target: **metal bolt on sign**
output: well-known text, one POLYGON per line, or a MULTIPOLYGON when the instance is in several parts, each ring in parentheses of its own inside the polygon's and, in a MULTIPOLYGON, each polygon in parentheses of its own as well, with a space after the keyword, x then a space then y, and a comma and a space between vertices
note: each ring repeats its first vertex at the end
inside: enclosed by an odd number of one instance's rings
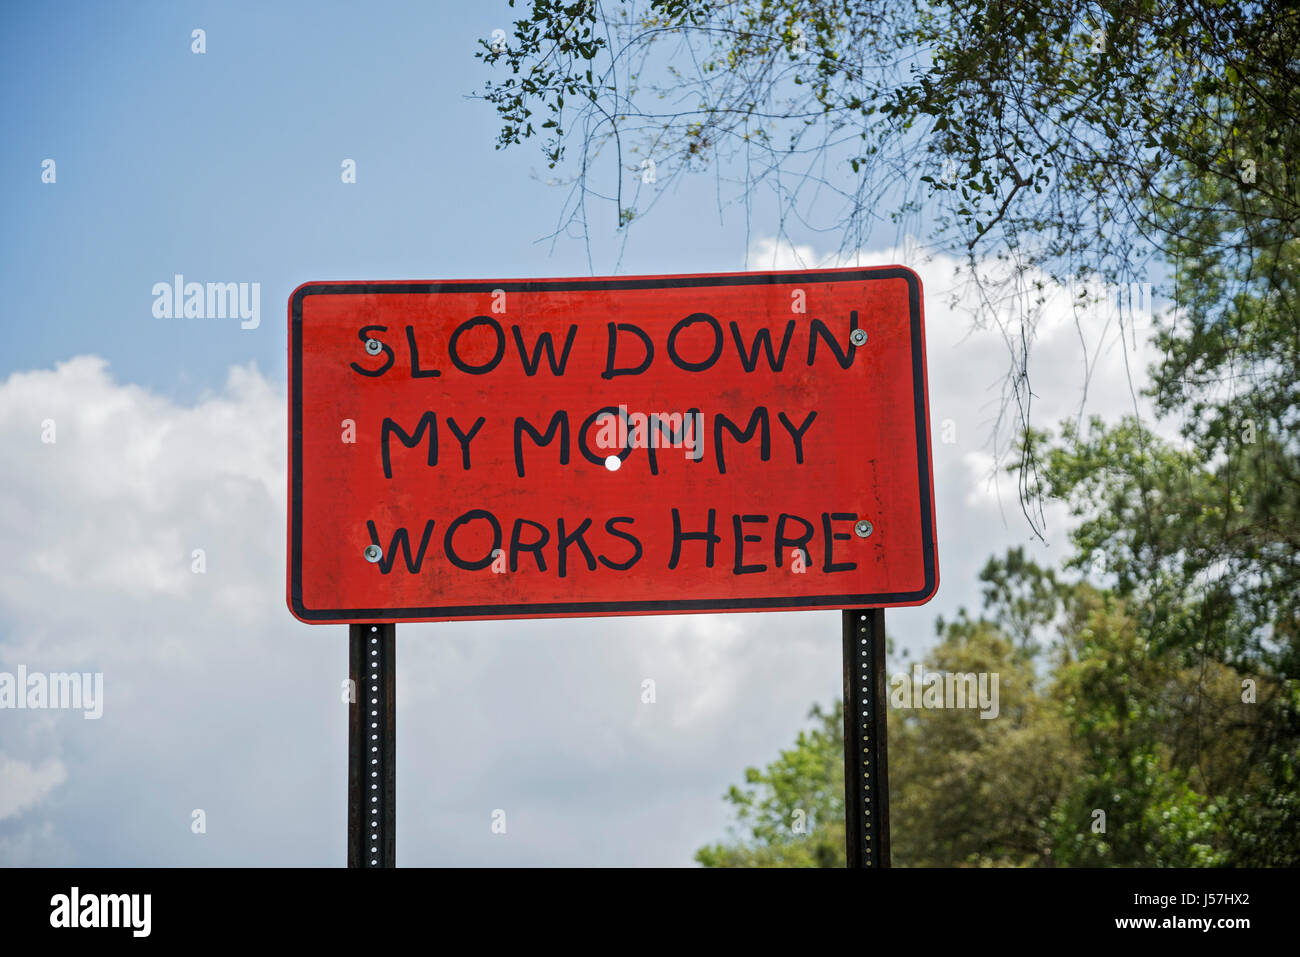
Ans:
POLYGON ((866 331, 862 329, 854 329, 850 335, 850 341, 855 346, 863 346, 868 340, 868 335, 866 331))
POLYGON ((379 355, 383 348, 381 342, 372 338, 370 338, 365 341, 365 351, 371 356, 379 355))
POLYGON ((867 538, 873 533, 874 527, 870 521, 863 519, 856 522, 854 528, 857 535, 862 538, 867 538))

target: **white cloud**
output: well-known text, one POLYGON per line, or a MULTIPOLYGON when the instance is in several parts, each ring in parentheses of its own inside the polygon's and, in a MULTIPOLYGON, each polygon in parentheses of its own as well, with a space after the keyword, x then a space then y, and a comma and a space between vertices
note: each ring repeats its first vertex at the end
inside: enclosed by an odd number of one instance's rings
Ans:
POLYGON ((58 759, 48 759, 39 765, 35 765, 12 759, 0 754, 0 821, 16 816, 41 801, 55 788, 67 779, 67 771, 58 759))
POLYGON ((826 268, 836 264, 832 261, 823 261, 824 257, 810 245, 802 244, 798 245, 770 237, 759 237, 752 242, 748 254, 748 268, 754 270, 766 270, 826 268))

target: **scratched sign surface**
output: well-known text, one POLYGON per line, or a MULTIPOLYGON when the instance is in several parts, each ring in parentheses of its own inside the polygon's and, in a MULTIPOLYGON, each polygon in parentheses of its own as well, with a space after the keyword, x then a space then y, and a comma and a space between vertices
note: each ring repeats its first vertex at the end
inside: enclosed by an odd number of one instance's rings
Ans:
POLYGON ((913 605, 928 601, 938 585, 921 285, 913 271, 895 266, 817 271, 544 280, 307 283, 289 301, 289 608, 306 622, 382 622, 913 605))

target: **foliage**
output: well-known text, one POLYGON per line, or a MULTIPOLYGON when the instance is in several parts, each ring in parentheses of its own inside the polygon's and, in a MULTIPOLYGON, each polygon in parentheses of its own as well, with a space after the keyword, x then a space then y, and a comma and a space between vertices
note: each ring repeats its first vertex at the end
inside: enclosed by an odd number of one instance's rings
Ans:
MULTIPOLYGON (((1010 360, 1002 414, 1015 404, 1018 435, 1032 425, 1028 357, 1052 280, 1064 284, 1097 277, 1113 284, 1151 278, 1152 256, 1175 268, 1172 295, 1182 304, 1188 286, 1203 290, 1205 308, 1189 315, 1197 333, 1164 340, 1170 381, 1202 375, 1237 343, 1222 308, 1263 308, 1292 319, 1298 303, 1284 291, 1300 225, 1300 9, 1286 0, 1062 0, 1049 4, 1024 0, 532 0, 504 36, 483 40, 478 56, 496 71, 480 92, 500 118, 499 148, 542 137, 545 158, 570 185, 556 234, 574 226, 586 237, 590 209, 605 206, 620 229, 641 221, 678 178, 709 170, 721 204, 742 208, 748 233, 756 196, 771 196, 764 223, 837 236, 841 258, 862 250, 874 225, 928 233, 936 248, 965 255, 979 304, 977 321, 1000 323, 1010 360), (934 216, 914 230, 923 211, 934 216)), ((1027 441, 1018 466, 1026 514, 1035 525, 1042 519, 1031 491, 1041 489, 1036 443, 1027 441)), ((1295 322, 1283 346, 1295 355, 1295 322)))
POLYGON ((508 70, 481 93, 502 119, 498 146, 515 145, 546 130, 544 153, 552 167, 562 162, 576 134, 584 170, 605 143, 615 142, 620 166, 633 147, 678 172, 741 153, 761 166, 755 180, 771 185, 793 211, 803 209, 798 184, 828 151, 858 183, 821 179, 840 197, 844 242, 859 241, 884 179, 908 166, 875 167, 876 158, 891 155, 902 163, 913 147, 927 158, 926 191, 943 197, 969 248, 995 231, 1013 247, 1041 235, 1043 261, 1076 255, 1093 260, 1126 251, 1119 238, 1125 228, 1157 226, 1179 209, 1182 190, 1165 172, 1191 170, 1221 185, 1217 208, 1236 204, 1243 164, 1252 161, 1251 191, 1272 199, 1263 215, 1285 226, 1296 222, 1297 200, 1282 131, 1293 125, 1300 100, 1294 85, 1300 16, 1290 4, 1141 0, 1072 0, 1046 5, 1020 0, 908 0, 890 4, 859 0, 651 0, 644 2, 533 0, 505 42, 482 41, 481 59, 508 70), (796 173, 792 185, 782 184, 776 172, 796 173))
POLYGON ((815 706, 809 716, 815 727, 800 732, 793 749, 785 750, 767 769, 748 768, 745 773, 746 788, 732 786, 725 797, 736 812, 738 828, 733 829, 733 843, 701 848, 695 859, 707 867, 764 866, 787 867, 843 867, 845 858, 843 743, 843 710, 840 702, 826 712, 815 706))
MULTIPOLYGON (((1188 207, 1202 212, 1184 215, 1171 251, 1178 269, 1177 309, 1163 318, 1156 336, 1163 358, 1151 368, 1148 392, 1159 420, 1150 425, 1131 418, 1109 426, 1095 418, 1084 426, 1065 422, 1058 437, 1036 436, 1039 447, 1050 448, 1043 484, 1048 494, 1068 502, 1078 523, 1073 533, 1077 568, 1096 558, 1150 643, 1206 676, 1228 669, 1251 681, 1256 703, 1241 707, 1242 688, 1201 689, 1208 713, 1223 708, 1236 715, 1229 729, 1238 758, 1218 770, 1231 781, 1232 796, 1216 808, 1232 836, 1231 861, 1246 864, 1275 864, 1300 860, 1300 538, 1300 321, 1300 241, 1293 226, 1282 231, 1258 210, 1277 203, 1269 194, 1224 202, 1224 183, 1199 175, 1188 181, 1188 207)), ((1295 147, 1298 125, 1291 121, 1277 136, 1295 147)))
MULTIPOLYGON (((1268 724, 1268 712, 1241 700, 1241 674, 1222 664, 1188 665, 1176 648, 1160 649, 1146 638, 1124 599, 1081 582, 1061 584, 1014 548, 1002 559, 991 559, 980 578, 987 584, 984 615, 939 622, 940 642, 925 658, 926 671, 998 674, 998 716, 984 720, 976 710, 893 706, 890 711, 890 786, 893 863, 903 866, 1207 866, 1300 861, 1294 842, 1279 844, 1275 826, 1292 812, 1295 788, 1277 789, 1251 755, 1268 724), (1039 598, 1030 615, 1019 596, 1037 591, 1039 598)), ((745 788, 733 787, 726 797, 738 814, 730 841, 700 849, 695 859, 706 866, 844 866, 842 712, 838 704, 830 710, 813 709, 814 726, 766 769, 747 769, 745 788), (813 829, 801 835, 790 827, 796 809, 812 809, 813 829)))

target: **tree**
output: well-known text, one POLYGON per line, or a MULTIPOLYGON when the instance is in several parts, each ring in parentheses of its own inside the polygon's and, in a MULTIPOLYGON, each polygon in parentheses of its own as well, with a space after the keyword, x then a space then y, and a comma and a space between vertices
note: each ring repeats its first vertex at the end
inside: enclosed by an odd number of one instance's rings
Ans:
MULTIPOLYGON (((1155 651, 1116 597, 1083 588, 1074 596, 1053 689, 1079 757, 1072 785, 1054 814, 1057 826, 1053 841, 1056 863, 1069 866, 1211 866, 1225 862, 1226 840, 1206 765, 1221 757, 1224 741, 1200 736, 1211 729, 1187 721, 1187 706, 1208 683, 1222 687, 1226 678, 1220 671, 1209 675, 1180 666, 1176 655, 1155 651)), ((1221 727, 1223 722, 1212 716, 1207 724, 1221 727)))
POLYGON ((890 779, 892 842, 895 862, 902 866, 1043 866, 1052 864, 1054 827, 1053 811, 1077 774, 1078 757, 1058 708, 1035 673, 1033 657, 1007 634, 1001 623, 984 618, 973 620, 962 614, 950 623, 939 622, 941 641, 925 660, 927 672, 997 675, 998 713, 985 719, 977 710, 942 709, 890 707, 890 779))
POLYGON ((1284 132, 1297 118, 1296 67, 1300 14, 1288 4, 1139 0, 1073 0, 1047 5, 1020 0, 916 0, 887 4, 850 0, 650 0, 640 3, 587 0, 534 0, 508 39, 482 40, 481 59, 509 69, 504 80, 486 83, 482 94, 503 120, 497 145, 511 146, 545 132, 544 153, 551 166, 561 165, 577 138, 582 192, 600 149, 611 144, 619 167, 610 177, 616 196, 642 169, 632 156, 658 156, 666 180, 738 154, 759 164, 738 186, 769 185, 792 215, 816 201, 798 194, 809 167, 843 162, 849 189, 839 191, 843 249, 862 241, 876 201, 893 190, 883 179, 903 172, 908 183, 954 201, 950 213, 970 249, 997 236, 1009 248, 1042 237, 1028 264, 1079 254, 1095 263, 1128 249, 1114 242, 1126 226, 1164 229, 1183 192, 1165 174, 1190 170, 1237 189, 1242 169, 1251 169, 1253 192, 1270 198, 1256 213, 1263 221, 1296 222, 1298 197, 1287 188, 1284 132), (914 152, 925 154, 932 176, 912 176, 914 152), (876 166, 886 155, 907 166, 876 166))
MULTIPOLYGON (((788 239, 787 223, 836 237, 841 256, 861 249, 875 224, 915 228, 922 211, 936 212, 927 233, 935 247, 965 255, 981 302, 978 322, 995 322, 1008 309, 1009 379, 1022 433, 1031 425, 1027 357, 1048 284, 1096 276, 1118 285, 1145 276, 1154 256, 1173 263, 1276 257, 1300 230, 1299 124, 1300 10, 1281 0, 1066 0, 1048 5, 1027 0, 534 0, 507 37, 484 41, 479 57, 504 71, 480 93, 500 117, 499 148, 541 136, 547 164, 568 173, 559 231, 575 225, 586 236, 591 205, 607 205, 620 228, 642 218, 678 178, 711 169, 723 204, 743 207, 747 237, 755 196, 769 195, 773 206, 764 219, 788 239)), ((1219 304, 1271 274, 1218 273, 1219 304)), ((1025 441, 1019 466, 1024 490, 1037 488, 1037 445, 1025 441)))
MULTIPOLYGON (((1231 759, 1218 764, 1214 786, 1233 792, 1221 809, 1232 837, 1229 861, 1241 864, 1293 863, 1300 858, 1300 579, 1300 450, 1295 427, 1300 418, 1300 249, 1296 230, 1260 213, 1287 201, 1202 174, 1186 183, 1186 209, 1171 213, 1178 225, 1171 252, 1177 265, 1178 309, 1161 320, 1156 337, 1163 358, 1151 368, 1148 392, 1161 423, 1178 438, 1158 438, 1152 425, 1133 418, 1111 425, 1064 423, 1059 436, 1034 435, 1037 446, 1050 450, 1043 489, 1069 503, 1079 524, 1073 533, 1077 567, 1098 558, 1150 642, 1208 675, 1228 669, 1238 680, 1216 686, 1208 679, 1195 689, 1201 714, 1233 714, 1231 759)), ((1274 136, 1291 153, 1273 161, 1294 185, 1295 117, 1274 136)))
MULTIPOLYGON (((937 623, 940 641, 924 660, 927 672, 998 674, 999 705, 996 717, 983 718, 974 710, 928 707, 891 692, 890 727, 890 789, 893 862, 900 866, 1205 866, 1246 863, 1295 863, 1299 858, 1272 826, 1285 818, 1294 790, 1278 791, 1267 768, 1253 768, 1250 757, 1267 727, 1266 713, 1234 698, 1245 676, 1220 663, 1188 663, 1177 647, 1162 648, 1149 637, 1123 597, 1080 581, 1044 587, 1049 575, 1014 550, 985 566, 985 613, 937 623), (1030 613, 1020 596, 1039 593, 1030 613)), ((727 798, 738 812, 730 841, 701 849, 695 858, 707 866, 843 866, 841 714, 838 706, 811 714, 817 725, 764 770, 747 769, 745 788, 731 788, 727 798), (800 834, 789 826, 796 809, 814 809, 812 829, 800 834)))
POLYGON ((747 768, 744 788, 732 786, 725 795, 738 817, 731 844, 720 843, 697 850, 696 860, 707 867, 844 867, 845 855, 843 748, 843 706, 838 702, 826 712, 815 705, 809 715, 814 728, 800 732, 793 749, 784 751, 765 769, 747 768))

